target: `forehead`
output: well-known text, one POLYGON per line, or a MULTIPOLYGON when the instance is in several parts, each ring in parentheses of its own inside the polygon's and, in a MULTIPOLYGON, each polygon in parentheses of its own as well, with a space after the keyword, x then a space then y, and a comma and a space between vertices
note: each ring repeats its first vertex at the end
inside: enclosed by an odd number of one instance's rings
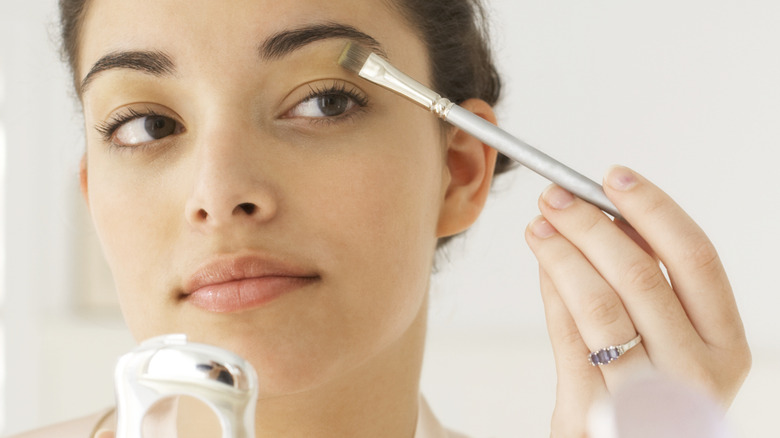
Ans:
POLYGON ((416 34, 394 8, 389 7, 385 0, 191 0, 91 0, 82 29, 79 63, 80 75, 108 52, 127 50, 158 50, 171 54, 180 61, 194 59, 201 63, 207 61, 217 65, 224 61, 233 62, 256 50, 268 37, 281 32, 314 24, 335 23, 351 26, 371 36, 380 42, 389 57, 399 62, 405 58, 425 56, 423 46, 416 34))

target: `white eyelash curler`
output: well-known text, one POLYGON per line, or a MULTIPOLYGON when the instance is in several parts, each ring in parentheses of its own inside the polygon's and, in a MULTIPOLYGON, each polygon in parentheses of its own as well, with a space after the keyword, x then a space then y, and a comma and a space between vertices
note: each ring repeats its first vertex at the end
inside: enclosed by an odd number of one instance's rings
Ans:
POLYGON ((257 375, 251 364, 236 354, 214 346, 188 342, 186 336, 177 334, 153 338, 144 342, 134 350, 120 358, 115 373, 115 382, 117 401, 117 427, 116 438, 141 438, 144 417, 156 403, 174 396, 188 396, 201 400, 215 411, 222 427, 224 438, 254 438, 254 419, 258 393, 257 375))

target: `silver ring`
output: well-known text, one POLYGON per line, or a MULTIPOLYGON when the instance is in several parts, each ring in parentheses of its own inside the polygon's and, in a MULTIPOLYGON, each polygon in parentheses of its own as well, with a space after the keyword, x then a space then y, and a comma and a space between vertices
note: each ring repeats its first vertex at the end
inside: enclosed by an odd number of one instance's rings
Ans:
POLYGON ((631 340, 621 345, 613 346, 608 347, 589 353, 588 360, 591 365, 596 366, 606 365, 617 359, 629 350, 639 344, 642 340, 641 335, 637 334, 637 336, 631 340))

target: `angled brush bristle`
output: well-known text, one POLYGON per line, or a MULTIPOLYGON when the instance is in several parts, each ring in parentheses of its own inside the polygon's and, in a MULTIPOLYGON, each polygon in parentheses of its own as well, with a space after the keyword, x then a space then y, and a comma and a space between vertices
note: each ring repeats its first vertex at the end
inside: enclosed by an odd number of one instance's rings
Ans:
POLYGON ((355 42, 348 42, 348 43, 338 60, 339 65, 355 73, 359 73, 370 55, 372 54, 371 50, 355 42))

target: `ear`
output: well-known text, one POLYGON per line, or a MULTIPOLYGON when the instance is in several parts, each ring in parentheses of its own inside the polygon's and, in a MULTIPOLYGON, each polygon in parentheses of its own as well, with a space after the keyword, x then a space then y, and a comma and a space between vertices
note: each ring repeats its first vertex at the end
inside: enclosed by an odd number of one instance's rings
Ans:
POLYGON ((88 186, 87 161, 86 152, 80 160, 79 171, 80 188, 83 198, 89 207, 88 186))
MULTIPOLYGON (((437 230, 437 237, 441 238, 454 235, 466 230, 476 221, 484 206, 491 186, 497 154, 496 150, 484 144, 465 132, 455 128, 448 136, 446 157, 449 176, 449 184, 446 189, 445 198, 441 208, 437 230)), ((461 104, 462 107, 472 112, 493 124, 497 123, 495 114, 491 106, 483 100, 475 99, 469 99, 461 104)))

